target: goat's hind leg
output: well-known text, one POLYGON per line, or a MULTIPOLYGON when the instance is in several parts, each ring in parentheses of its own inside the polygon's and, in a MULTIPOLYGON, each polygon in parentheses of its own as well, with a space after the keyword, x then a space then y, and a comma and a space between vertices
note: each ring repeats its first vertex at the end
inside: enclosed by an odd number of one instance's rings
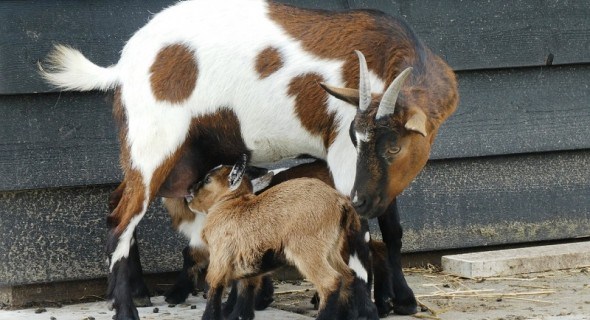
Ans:
MULTIPOLYGON (((130 250, 128 259, 129 263, 129 273, 130 287, 132 294, 132 299, 136 307, 144 307, 151 306, 150 293, 143 279, 143 273, 141 265, 138 244, 136 236, 136 232, 134 232, 132 237, 130 250)), ((118 205, 123 195, 125 189, 126 183, 122 182, 109 196, 109 205, 108 203, 109 212, 113 212, 118 205)))
POLYGON ((107 237, 107 253, 110 261, 107 295, 108 298, 113 300, 113 306, 116 310, 115 320, 138 320, 139 316, 133 302, 132 295, 132 285, 131 281, 134 264, 129 261, 133 258, 139 258, 136 254, 130 254, 135 227, 145 212, 144 203, 145 193, 140 192, 132 194, 125 193, 115 211, 107 218, 107 222, 109 229, 107 237))

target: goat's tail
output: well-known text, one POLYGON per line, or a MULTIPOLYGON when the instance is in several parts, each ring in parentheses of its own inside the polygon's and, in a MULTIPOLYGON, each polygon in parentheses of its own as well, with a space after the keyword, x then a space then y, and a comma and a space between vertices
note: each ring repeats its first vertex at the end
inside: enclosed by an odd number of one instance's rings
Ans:
POLYGON ((55 45, 53 51, 48 55, 45 66, 40 63, 38 64, 41 76, 48 82, 60 89, 75 91, 82 91, 99 90, 106 91, 117 86, 119 82, 119 77, 116 66, 105 67, 101 67, 91 62, 79 51, 68 46, 60 45, 55 45))

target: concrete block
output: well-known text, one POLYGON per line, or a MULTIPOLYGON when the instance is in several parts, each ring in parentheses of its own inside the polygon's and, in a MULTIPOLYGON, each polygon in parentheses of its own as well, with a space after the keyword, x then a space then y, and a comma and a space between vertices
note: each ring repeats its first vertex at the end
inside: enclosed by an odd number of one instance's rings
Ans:
POLYGON ((441 260, 443 271, 452 274, 468 278, 504 276, 519 274, 572 268, 590 265, 590 242, 583 242, 563 244, 540 246, 482 252, 443 256, 441 260))

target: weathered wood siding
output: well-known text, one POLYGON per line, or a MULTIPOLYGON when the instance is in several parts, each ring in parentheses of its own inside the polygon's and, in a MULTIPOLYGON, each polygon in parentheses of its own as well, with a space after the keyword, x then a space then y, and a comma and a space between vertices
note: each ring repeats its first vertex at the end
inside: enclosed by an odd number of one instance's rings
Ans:
MULTIPOLYGON (((590 236, 590 44, 590 2, 583 0, 462 1, 458 0, 289 0, 281 2, 322 9, 374 8, 405 18, 429 47, 447 61, 458 72, 461 100, 458 110, 442 127, 426 169, 399 199, 405 234, 405 251, 418 251, 590 236)), ((103 65, 115 64, 126 40, 154 14, 177 0, 81 1, 53 0, 0 1, 0 243, 0 285, 5 285, 98 277, 105 274, 104 247, 106 204, 108 193, 121 178, 118 162, 118 146, 108 93, 60 93, 43 83, 37 74, 36 63, 46 55, 54 43, 65 43, 81 49, 91 60, 103 65)), ((166 215, 157 205, 140 226, 143 262, 148 272, 169 271, 180 265, 179 249, 183 242, 169 229, 166 215)))

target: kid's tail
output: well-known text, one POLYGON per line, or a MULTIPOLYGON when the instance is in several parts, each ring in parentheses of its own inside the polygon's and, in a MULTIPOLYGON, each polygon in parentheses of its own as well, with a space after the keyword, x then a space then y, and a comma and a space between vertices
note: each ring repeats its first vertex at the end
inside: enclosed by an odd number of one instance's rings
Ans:
POLYGON ((41 76, 48 82, 60 89, 74 91, 82 91, 99 90, 106 91, 115 87, 119 84, 119 78, 116 65, 108 67, 100 67, 90 61, 79 51, 68 46, 60 45, 55 45, 53 51, 48 55, 45 66, 40 63, 38 64, 41 76))

